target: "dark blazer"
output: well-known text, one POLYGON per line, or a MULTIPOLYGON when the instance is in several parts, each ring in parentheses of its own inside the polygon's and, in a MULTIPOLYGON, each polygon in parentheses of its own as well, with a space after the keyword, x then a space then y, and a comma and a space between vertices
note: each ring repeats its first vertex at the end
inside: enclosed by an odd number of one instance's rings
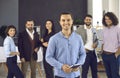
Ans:
MULTIPOLYGON (((35 61, 36 59, 37 61, 37 53, 35 52, 33 52, 31 42, 29 38, 30 38, 30 37, 26 30, 24 32, 20 33, 19 32, 18 41, 18 49, 20 53, 20 59, 23 58, 25 58, 26 61, 30 61, 31 57, 33 57, 35 61), (31 56, 31 54, 32 54, 32 55, 31 56)), ((41 45, 41 43, 39 39, 39 36, 35 31, 34 36, 34 49, 37 48, 39 48, 41 45)))

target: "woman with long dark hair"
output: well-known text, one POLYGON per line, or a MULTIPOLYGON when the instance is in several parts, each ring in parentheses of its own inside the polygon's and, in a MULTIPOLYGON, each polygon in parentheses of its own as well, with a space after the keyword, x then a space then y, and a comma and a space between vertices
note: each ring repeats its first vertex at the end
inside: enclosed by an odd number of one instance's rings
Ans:
POLYGON ((48 19, 47 21, 46 19, 45 28, 45 35, 44 33, 43 37, 41 41, 43 46, 43 63, 45 71, 46 77, 47 78, 54 78, 53 67, 48 64, 45 59, 46 51, 50 37, 54 35, 55 33, 54 25, 53 21, 48 19))

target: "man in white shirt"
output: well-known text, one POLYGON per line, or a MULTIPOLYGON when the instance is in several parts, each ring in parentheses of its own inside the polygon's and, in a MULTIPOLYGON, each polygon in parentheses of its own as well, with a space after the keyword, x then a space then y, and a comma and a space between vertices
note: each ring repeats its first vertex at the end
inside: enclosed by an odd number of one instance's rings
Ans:
POLYGON ((84 21, 85 24, 80 26, 79 28, 78 26, 78 30, 77 28, 76 32, 81 35, 84 42, 84 44, 86 51, 86 56, 87 54, 86 59, 84 65, 82 67, 82 78, 87 78, 88 71, 89 69, 89 65, 91 67, 92 77, 93 78, 97 78, 97 58, 95 52, 95 48, 97 47, 98 43, 98 41, 96 31, 92 26, 91 24, 92 22, 92 16, 90 15, 86 15, 84 21))

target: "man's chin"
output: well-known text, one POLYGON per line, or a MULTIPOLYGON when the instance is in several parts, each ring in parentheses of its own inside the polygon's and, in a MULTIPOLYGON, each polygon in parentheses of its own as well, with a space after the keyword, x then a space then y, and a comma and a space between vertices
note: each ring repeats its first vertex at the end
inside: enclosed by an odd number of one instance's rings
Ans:
POLYGON ((34 29, 32 28, 28 28, 29 31, 32 31, 34 29))

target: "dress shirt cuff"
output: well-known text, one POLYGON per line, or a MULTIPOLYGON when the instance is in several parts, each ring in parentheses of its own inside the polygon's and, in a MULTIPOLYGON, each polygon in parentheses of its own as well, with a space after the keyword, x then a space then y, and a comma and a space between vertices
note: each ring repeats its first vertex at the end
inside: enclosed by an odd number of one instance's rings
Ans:
POLYGON ((62 69, 63 64, 59 64, 58 67, 60 69, 62 69))

